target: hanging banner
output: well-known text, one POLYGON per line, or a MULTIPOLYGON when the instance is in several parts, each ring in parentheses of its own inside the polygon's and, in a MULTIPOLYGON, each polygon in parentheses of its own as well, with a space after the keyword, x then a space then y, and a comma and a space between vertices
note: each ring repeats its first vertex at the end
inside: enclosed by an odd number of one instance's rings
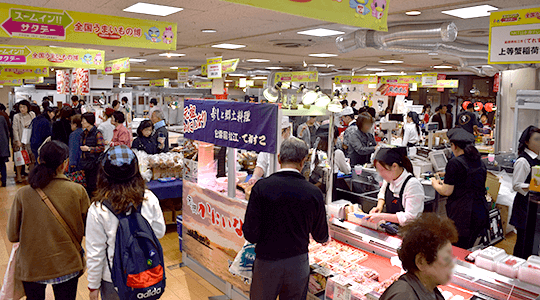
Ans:
POLYGON ((45 66, 71 68, 87 68, 104 69, 104 65, 103 61, 105 52, 100 50, 73 48, 50 47, 42 46, 26 46, 0 45, 0 65, 16 65, 39 66, 45 66))
POLYGON ((350 84, 354 85, 355 84, 377 84, 378 80, 377 76, 335 76, 334 79, 335 84, 350 84))
POLYGON ((239 59, 232 59, 228 60, 222 61, 222 73, 230 73, 235 72, 239 62, 239 59))
POLYGON ((275 74, 275 81, 278 82, 318 82, 318 72, 316 71, 307 71, 303 72, 280 72, 275 74))
POLYGON ((89 95, 90 93, 89 76, 89 70, 87 69, 78 68, 73 70, 72 76, 73 80, 73 86, 72 93, 75 95, 89 95))
POLYGON ((216 57, 212 58, 208 58, 207 61, 207 78, 212 79, 217 79, 222 77, 222 57, 216 57))
POLYGON ((0 79, 0 85, 5 86, 18 86, 23 84, 23 79, 19 79, 21 78, 17 79, 0 79))
POLYGON ((430 87, 436 85, 437 81, 437 73, 423 73, 422 76, 422 86, 425 87, 430 87))
POLYGON ((260 152, 276 153, 277 137, 277 124, 278 106, 271 104, 261 104, 206 100, 186 100, 184 106, 184 138, 207 142, 221 146, 260 152))
MULTIPOLYGON (((446 80, 446 74, 438 74, 437 77, 437 86, 439 83, 439 81, 446 80)), ((438 86, 437 91, 442 92, 444 91, 444 87, 439 87, 438 86)))
POLYGON ((27 67, 11 66, 9 67, 0 67, 0 78, 6 79, 13 78, 18 78, 29 79, 36 78, 41 76, 48 77, 49 75, 49 67, 27 67))
POLYGON ((388 31, 387 20, 389 0, 351 0, 347 1, 297 0, 276 0, 272 1, 262 0, 227 0, 225 1, 236 3, 243 4, 304 17, 316 19, 330 22, 371 29, 379 31, 388 31))
POLYGON ((458 88, 459 86, 459 80, 437 80, 437 84, 431 87, 443 88, 441 89, 448 88, 458 88))
POLYGON ((37 77, 39 78, 28 79, 24 79, 24 83, 27 84, 39 84, 44 82, 44 77, 37 77))
POLYGON ((386 84, 386 89, 384 95, 389 96, 400 96, 398 95, 408 96, 409 89, 409 85, 407 84, 386 84))
POLYGON ((207 65, 205 64, 203 65, 201 65, 201 75, 203 76, 207 76, 207 65))
POLYGON ((129 57, 125 57, 127 58, 122 58, 105 62, 104 70, 105 74, 113 74, 130 72, 130 62, 129 57))
POLYGON ((122 87, 123 84, 124 86, 126 78, 126 73, 121 73, 120 76, 120 81, 119 85, 121 85, 118 87, 122 87))
POLYGON ((69 94, 71 89, 71 79, 70 70, 56 70, 56 86, 57 90, 56 90, 58 94, 69 94))
POLYGON ((169 87, 169 82, 170 82, 168 78, 163 78, 165 79, 149 80, 150 86, 157 87, 169 87))
POLYGON ((492 11, 490 15, 490 32, 489 53, 488 58, 490 64, 509 64, 518 63, 522 64, 535 63, 540 63, 540 7, 530 8, 513 10, 497 11, 492 11))
POLYGON ((414 83, 418 84, 422 84, 422 75, 403 75, 399 76, 386 76, 380 77, 380 83, 383 84, 412 84, 414 83))
POLYGON ((193 87, 197 89, 211 89, 213 85, 213 82, 209 81, 211 82, 195 82, 193 83, 193 87))
POLYGON ((35 7, 4 3, 0 3, 0 18, 3 30, 0 30, 0 37, 21 38, 43 40, 51 40, 63 42, 98 45, 171 50, 176 50, 176 40, 177 24, 175 23, 95 14, 35 7))
POLYGON ((179 83, 183 83, 188 82, 189 76, 188 78, 188 74, 189 68, 185 67, 186 68, 179 68, 177 72, 177 80, 179 83))
POLYGON ((493 88, 493 92, 497 93, 498 91, 499 93, 500 84, 500 80, 499 73, 496 73, 494 77, 493 88))

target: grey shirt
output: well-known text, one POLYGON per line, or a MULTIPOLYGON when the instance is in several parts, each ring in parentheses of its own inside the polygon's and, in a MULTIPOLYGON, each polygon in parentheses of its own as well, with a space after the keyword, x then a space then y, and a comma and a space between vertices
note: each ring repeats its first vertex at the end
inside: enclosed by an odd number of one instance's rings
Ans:
POLYGON ((403 275, 386 290, 380 298, 380 300, 444 300, 443 296, 437 288, 432 291, 428 291, 415 274, 409 272, 403 275))

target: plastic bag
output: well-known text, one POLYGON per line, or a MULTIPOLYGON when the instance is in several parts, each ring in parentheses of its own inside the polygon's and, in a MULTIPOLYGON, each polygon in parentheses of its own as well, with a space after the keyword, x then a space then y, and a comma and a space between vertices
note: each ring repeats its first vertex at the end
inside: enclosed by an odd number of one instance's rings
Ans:
POLYGON ((16 151, 18 152, 14 152, 14 162, 15 166, 21 166, 25 165, 25 161, 24 157, 22 153, 22 151, 16 151))
POLYGON ((0 291, 0 300, 18 300, 26 295, 23 288, 22 281, 15 279, 15 258, 17 254, 19 247, 19 243, 13 244, 11 253, 8 264, 6 270, 2 287, 0 291))
POLYGON ((253 273, 252 272, 255 259, 256 256, 255 251, 255 244, 250 243, 246 241, 244 245, 240 251, 239 251, 229 269, 229 270, 233 275, 237 275, 241 277, 246 281, 250 281, 252 277, 253 273))

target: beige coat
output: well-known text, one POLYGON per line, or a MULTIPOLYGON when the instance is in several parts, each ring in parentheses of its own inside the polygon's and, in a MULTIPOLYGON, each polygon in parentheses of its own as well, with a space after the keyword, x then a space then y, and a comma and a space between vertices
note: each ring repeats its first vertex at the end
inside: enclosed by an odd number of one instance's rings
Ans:
MULTIPOLYGON (((28 185, 18 190, 13 202, 7 228, 8 239, 12 242, 20 242, 19 252, 16 258, 16 268, 15 275, 17 279, 30 282, 53 279, 82 270, 85 264, 70 237, 34 189, 28 185)), ((57 175, 43 190, 74 233, 80 245, 85 232, 86 215, 90 204, 88 196, 83 186, 72 182, 63 175, 57 175)))
POLYGON ((12 124, 13 128, 13 142, 17 142, 21 140, 24 128, 29 128, 30 125, 33 119, 36 117, 34 112, 30 112, 24 116, 20 113, 14 115, 12 124))

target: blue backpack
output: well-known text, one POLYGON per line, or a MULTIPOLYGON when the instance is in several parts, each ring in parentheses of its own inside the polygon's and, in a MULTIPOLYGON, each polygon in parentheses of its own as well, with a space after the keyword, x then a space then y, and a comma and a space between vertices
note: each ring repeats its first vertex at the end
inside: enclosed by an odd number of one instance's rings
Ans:
POLYGON ((109 261, 107 252, 107 260, 112 277, 113 284, 117 290, 120 299, 149 300, 159 299, 163 295, 165 288, 165 271, 162 247, 152 228, 146 219, 141 215, 141 207, 137 208, 131 206, 131 213, 127 216, 125 212, 118 213, 114 210, 110 201, 103 201, 103 205, 107 207, 118 218, 119 222, 116 236, 115 249, 112 268, 109 261))

